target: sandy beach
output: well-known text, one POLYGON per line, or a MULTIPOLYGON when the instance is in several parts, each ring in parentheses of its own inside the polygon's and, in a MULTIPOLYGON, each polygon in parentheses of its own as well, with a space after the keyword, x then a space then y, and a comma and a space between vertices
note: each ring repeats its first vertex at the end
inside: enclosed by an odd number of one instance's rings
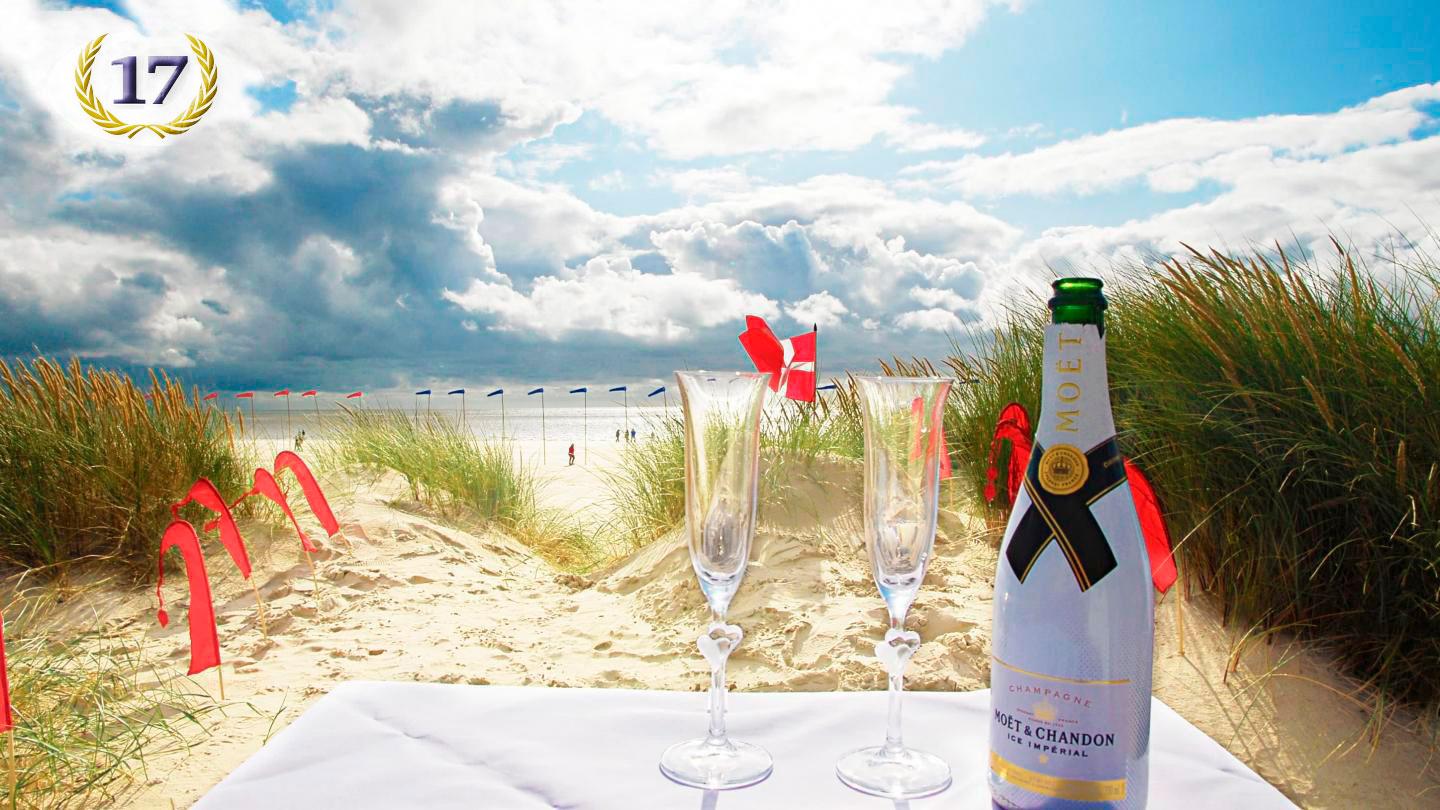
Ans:
MULTIPOLYGON (((313 581, 293 535, 255 524, 245 527, 269 619, 262 635, 250 587, 212 555, 227 704, 184 755, 149 759, 132 807, 188 806, 336 684, 355 679, 575 687, 631 687, 696 691, 697 718, 704 710, 705 664, 693 646, 705 612, 680 535, 674 532, 632 555, 584 576, 557 572, 512 538, 462 526, 414 503, 399 476, 348 472, 322 476, 348 543, 334 537, 316 558, 320 581, 313 581)), ((1197 597, 1184 605, 1185 652, 1180 654, 1175 622, 1178 588, 1157 606, 1155 693, 1302 806, 1316 808, 1421 807, 1433 802, 1440 786, 1425 738, 1398 721, 1374 733, 1365 709, 1322 656, 1281 641, 1253 646, 1235 662, 1230 658, 1241 631, 1222 627, 1208 602, 1197 597)), ((747 579, 729 615, 747 634, 728 671, 737 690, 863 690, 884 688, 871 645, 883 632, 883 613, 858 536, 859 470, 855 463, 820 459, 785 466, 780 496, 764 503, 747 579)), ((997 533, 971 517, 943 511, 935 559, 909 622, 924 640, 906 684, 916 690, 973 690, 988 686, 988 629, 997 533)), ((597 526, 606 521, 606 492, 600 476, 620 452, 614 445, 592 445, 589 465, 565 466, 562 446, 553 442, 543 472, 543 502, 597 526)), ((183 620, 163 630, 155 623, 153 594, 138 593, 117 602, 107 620, 108 631, 138 638, 179 677, 189 652, 183 620)), ((186 598, 182 576, 165 586, 175 616, 186 598)), ((214 671, 195 676, 196 686, 216 693, 214 671)), ((538 465, 539 442, 519 444, 516 449, 538 465)))

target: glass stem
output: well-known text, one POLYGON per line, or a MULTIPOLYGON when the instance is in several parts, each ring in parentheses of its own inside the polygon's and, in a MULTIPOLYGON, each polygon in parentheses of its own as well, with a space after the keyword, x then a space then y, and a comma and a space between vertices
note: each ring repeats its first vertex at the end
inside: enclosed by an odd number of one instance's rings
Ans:
MULTIPOLYGON (((709 697, 709 708, 710 720, 706 743, 710 745, 723 746, 728 745, 725 723, 726 667, 728 660, 728 652, 712 669, 712 676, 709 697)), ((711 609, 711 626, 724 625, 725 617, 723 612, 711 609)))
MULTIPOLYGON (((902 737, 901 705, 903 689, 903 669, 908 662, 908 658, 894 673, 888 675, 888 712, 886 738, 884 749, 887 754, 897 754, 904 749, 902 737)), ((890 623, 891 629, 903 630, 904 617, 895 617, 892 613, 890 623)))

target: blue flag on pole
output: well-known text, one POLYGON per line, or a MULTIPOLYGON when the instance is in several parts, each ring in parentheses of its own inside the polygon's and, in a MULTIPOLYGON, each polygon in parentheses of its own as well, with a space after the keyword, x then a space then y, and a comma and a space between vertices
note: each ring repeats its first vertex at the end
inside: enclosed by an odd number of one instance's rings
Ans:
POLYGON ((461 388, 459 389, 452 390, 448 392, 448 395, 454 395, 458 394, 462 395, 466 393, 465 389, 461 388))
POLYGON ((609 389, 609 392, 624 392, 628 390, 626 386, 622 385, 609 389))
POLYGON ((502 395, 505 391, 502 389, 496 389, 485 396, 489 397, 493 397, 498 395, 502 395))
POLYGON ((588 393, 588 387, 578 387, 580 388, 573 389, 569 391, 570 394, 581 393, 588 393))
POLYGON ((527 392, 527 395, 532 395, 541 393, 545 390, 541 386, 540 388, 536 388, 527 392))
POLYGON ((423 395, 430 396, 432 393, 431 389, 425 389, 414 392, 416 396, 423 395))
POLYGON ((666 392, 666 388, 663 386, 657 388, 653 391, 648 394, 647 397, 652 397, 666 392))

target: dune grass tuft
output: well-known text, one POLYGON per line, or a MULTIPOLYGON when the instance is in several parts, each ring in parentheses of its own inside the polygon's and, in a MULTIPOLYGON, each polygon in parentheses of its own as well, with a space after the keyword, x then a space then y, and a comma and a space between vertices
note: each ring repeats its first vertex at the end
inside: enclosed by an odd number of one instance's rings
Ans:
POLYGON ((567 570, 583 569, 593 564, 597 552, 583 530, 567 518, 538 506, 536 473, 518 461, 516 449, 506 442, 481 439, 462 427, 440 417, 416 420, 401 412, 348 409, 329 432, 321 462, 332 468, 354 465, 397 472, 405 478, 415 499, 448 514, 464 513, 466 517, 494 525, 516 537, 554 565, 567 570))
MULTIPOLYGON (((603 473, 613 517, 612 533, 621 537, 621 550, 630 552, 647 544, 684 522, 684 454, 683 419, 678 416, 654 420, 642 439, 624 448, 616 469, 603 473)), ((762 503, 781 495, 785 482, 779 479, 780 462, 831 456, 853 459, 863 458, 863 440, 853 382, 839 382, 836 394, 813 403, 771 399, 762 418, 761 447, 762 458, 760 487, 762 503)))
POLYGON ((237 492, 248 486, 248 470, 225 416, 168 376, 150 373, 149 396, 123 374, 84 366, 74 359, 67 368, 42 357, 13 365, 0 361, 0 564, 28 567, 53 566, 89 558, 114 558, 144 571, 151 565, 164 527, 170 519, 168 504, 200 476, 209 477, 224 492, 237 492))
MULTIPOLYGON (((1271 628, 1287 627, 1332 648, 1382 701, 1397 698, 1440 710, 1440 494, 1440 267, 1426 257, 1382 258, 1370 269, 1337 244, 1328 262, 1302 261, 1281 252, 1240 256, 1202 250, 1162 263, 1130 268, 1107 278, 1107 337, 1113 404, 1122 449, 1145 469, 1157 487, 1179 546, 1181 570, 1221 597, 1227 616, 1271 628)), ((958 376, 980 378, 958 398, 952 434, 972 495, 978 500, 993 422, 1005 401, 1019 401, 1035 414, 1045 307, 1037 300, 1021 303, 979 351, 957 353, 949 362, 958 376)))
MULTIPOLYGON (((106 632, 95 624, 57 626, 60 595, 69 603, 79 595, 53 585, 31 589, 5 606, 6 635, 12 702, 15 718, 15 796, 3 806, 54 808, 115 806, 146 777, 146 761, 184 750, 207 729, 209 716, 224 710, 189 678, 166 678, 135 644, 106 632)), ((0 791, 9 793, 10 779, 0 779, 0 791)))

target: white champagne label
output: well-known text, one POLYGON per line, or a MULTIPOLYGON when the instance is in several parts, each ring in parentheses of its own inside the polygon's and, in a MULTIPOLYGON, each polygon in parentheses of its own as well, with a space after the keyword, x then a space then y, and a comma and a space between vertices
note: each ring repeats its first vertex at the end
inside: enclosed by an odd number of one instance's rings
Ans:
POLYGON ((1052 324, 1046 331, 1041 408, 1030 463, 1007 528, 997 567, 991 674, 990 781, 994 801, 1003 808, 1143 808, 1148 790, 1148 740, 1154 603, 1147 558, 1114 432, 1110 408, 1103 336, 1095 325, 1052 324))
POLYGON ((996 695, 992 708, 992 744, 997 736, 1004 745, 992 745, 990 768, 1008 782, 1040 795, 1082 801, 1120 801, 1126 797, 1126 729, 1115 726, 1113 721, 1129 699, 1129 691, 1116 688, 1128 685, 1129 680, 1099 681, 1070 680, 1025 671, 994 658, 992 662, 991 691, 996 695))

